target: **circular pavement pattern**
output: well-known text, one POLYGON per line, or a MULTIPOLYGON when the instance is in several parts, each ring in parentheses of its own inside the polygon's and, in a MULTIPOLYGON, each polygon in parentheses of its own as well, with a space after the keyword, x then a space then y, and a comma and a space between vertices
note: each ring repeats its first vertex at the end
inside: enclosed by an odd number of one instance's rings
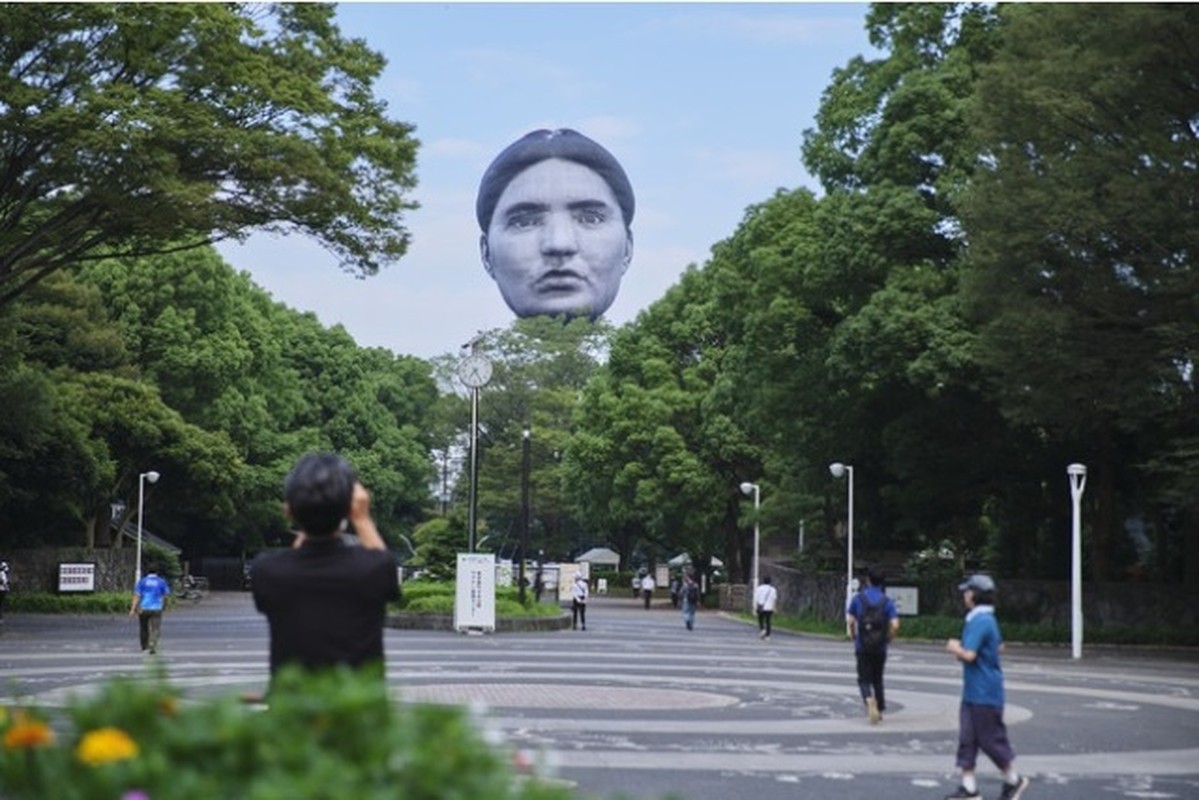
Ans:
POLYGON ((718 708, 737 704, 739 700, 734 696, 698 691, 612 687, 581 687, 576 685, 550 684, 527 685, 496 683, 458 684, 411 685, 401 690, 403 701, 464 705, 479 703, 498 708, 633 710, 639 711, 718 708))

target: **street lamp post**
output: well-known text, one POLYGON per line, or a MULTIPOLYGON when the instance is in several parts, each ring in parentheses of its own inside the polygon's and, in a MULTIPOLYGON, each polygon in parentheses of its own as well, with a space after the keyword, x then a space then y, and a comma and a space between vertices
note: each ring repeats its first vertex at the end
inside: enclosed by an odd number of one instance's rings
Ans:
POLYGON ((144 490, 144 483, 148 480, 152 485, 160 479, 160 473, 152 470, 139 474, 139 478, 136 553, 135 583, 141 580, 142 574, 142 550, 143 528, 144 490))
POLYGON ((754 501, 755 516, 754 525, 754 536, 752 570, 752 587, 755 592, 759 584, 760 531, 759 515, 760 507, 760 488, 758 484, 749 482, 742 482, 739 487, 741 492, 748 496, 752 494, 754 501))
POLYGON ((1084 464, 1074 463, 1066 467, 1070 484, 1073 510, 1072 519, 1072 555, 1071 600, 1072 640, 1072 657, 1079 660, 1082 655, 1083 627, 1081 562, 1082 558, 1081 543, 1081 501, 1085 488, 1087 468, 1084 464))
POLYGON ((845 610, 847 610, 852 599, 853 587, 854 541, 854 467, 836 461, 829 466, 829 471, 833 477, 838 479, 848 474, 848 505, 847 528, 847 569, 845 610))
POLYGON ((530 516, 529 490, 530 476, 530 457, 531 429, 525 428, 522 433, 522 490, 521 495, 522 517, 520 556, 518 575, 520 604, 524 605, 526 598, 526 583, 525 566, 528 543, 530 516))

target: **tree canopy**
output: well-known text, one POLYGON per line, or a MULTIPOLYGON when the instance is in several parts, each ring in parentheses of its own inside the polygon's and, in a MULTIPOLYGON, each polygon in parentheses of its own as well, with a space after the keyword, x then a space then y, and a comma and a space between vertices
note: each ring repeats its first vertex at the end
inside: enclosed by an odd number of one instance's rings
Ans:
POLYGON ((338 256, 345 270, 366 276, 403 255, 410 241, 403 214, 411 209, 417 144, 410 125, 390 119, 372 87, 385 62, 361 40, 342 38, 328 4, 125 4, 7 3, 0 6, 0 244, 0 307, 61 267, 112 257, 167 253, 261 230, 310 234, 338 256))

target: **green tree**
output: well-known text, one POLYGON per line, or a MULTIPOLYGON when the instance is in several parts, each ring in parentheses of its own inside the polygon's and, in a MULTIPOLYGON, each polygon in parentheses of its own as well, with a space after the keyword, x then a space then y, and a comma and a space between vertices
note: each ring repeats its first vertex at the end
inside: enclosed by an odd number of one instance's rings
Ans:
POLYGON ((410 236, 401 222, 409 209, 417 144, 410 125, 391 120, 372 88, 385 63, 360 40, 342 38, 328 4, 5 4, 0 7, 0 148, 6 155, 0 175, 0 307, 61 267, 116 255, 137 256, 176 251, 260 230, 311 234, 340 257, 344 269, 368 276, 405 253, 410 236))
POLYGON ((607 531, 608 539, 633 567, 642 561, 658 563, 686 550, 702 570, 713 555, 719 555, 738 578, 746 576, 752 539, 739 521, 738 483, 752 473, 756 454, 725 403, 717 396, 723 347, 713 326, 711 276, 691 269, 673 289, 615 337, 607 369, 586 388, 576 419, 577 429, 567 449, 567 482, 579 514, 593 530, 607 531))
MULTIPOLYGON (((612 331, 607 322, 577 318, 568 321, 544 316, 515 320, 509 328, 488 332, 479 346, 494 363, 493 377, 481 393, 478 501, 479 514, 493 538, 492 545, 507 542, 506 552, 517 552, 523 527, 522 488, 524 430, 530 431, 530 521, 529 558, 539 550, 563 559, 595 542, 595 532, 587 533, 567 505, 563 495, 562 460, 567 449, 578 397, 598 369, 612 331)), ((468 416, 461 427, 469 433, 468 416)))
POLYGON ((1085 461, 1092 467, 1088 493, 1094 499, 1089 552, 1092 576, 1109 580, 1133 559, 1122 531, 1127 520, 1141 518, 1156 532, 1156 566, 1168 577, 1199 578, 1199 405, 1194 370, 1199 345, 1199 211, 1199 59, 1192 44, 1199 35, 1199 9, 1189 5, 1101 5, 1002 6, 1002 45, 980 79, 972 115, 985 168, 976 175, 963 200, 963 220, 971 243, 967 297, 982 326, 980 354, 994 374, 993 389, 1010 419, 1042 429, 1058 445, 1057 482, 1067 461, 1085 461))

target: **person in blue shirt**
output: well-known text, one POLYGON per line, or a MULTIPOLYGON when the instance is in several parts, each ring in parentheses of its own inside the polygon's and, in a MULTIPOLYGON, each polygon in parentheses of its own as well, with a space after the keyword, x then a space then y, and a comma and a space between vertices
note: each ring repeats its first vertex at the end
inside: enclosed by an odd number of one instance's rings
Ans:
POLYGON ((169 583, 154 572, 149 572, 137 582, 129 614, 139 616, 139 632, 141 649, 152 654, 156 653, 161 631, 161 624, 166 598, 170 593, 169 583))
POLYGON ((847 610, 846 620, 848 636, 854 641, 857 677, 861 696, 871 724, 879 724, 886 707, 883 677, 889 643, 899 632, 899 620, 896 605, 885 593, 885 573, 877 567, 868 570, 866 587, 854 595, 847 610))
POLYGON ((945 649, 963 664, 963 689, 959 717, 959 739, 956 762, 961 774, 961 784, 955 793, 947 796, 946 800, 978 800, 981 796, 975 775, 977 756, 980 750, 988 756, 1004 774, 1004 786, 999 800, 1018 800, 1029 785, 1029 779, 1017 773, 1014 766, 1015 755, 1010 743, 1003 717, 1005 700, 1003 672, 1000 663, 1003 640, 994 612, 995 582, 990 576, 975 573, 959 585, 967 612, 961 639, 948 639, 945 649))

